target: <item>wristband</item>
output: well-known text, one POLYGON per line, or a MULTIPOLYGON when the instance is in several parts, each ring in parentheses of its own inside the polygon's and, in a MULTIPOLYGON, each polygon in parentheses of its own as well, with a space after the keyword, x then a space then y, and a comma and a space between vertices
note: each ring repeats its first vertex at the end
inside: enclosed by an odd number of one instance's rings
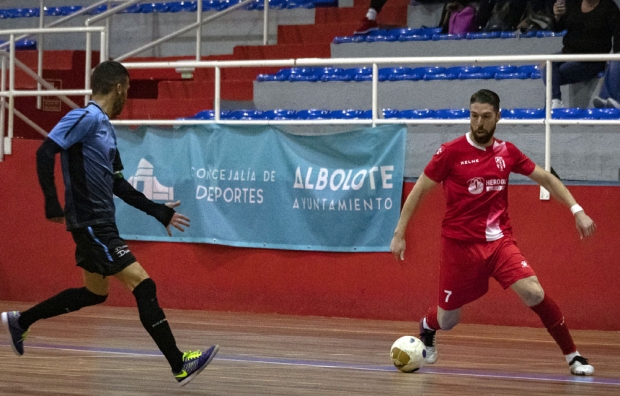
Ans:
POLYGON ((573 204, 570 209, 573 215, 574 215, 578 212, 583 211, 583 208, 578 204, 573 204))

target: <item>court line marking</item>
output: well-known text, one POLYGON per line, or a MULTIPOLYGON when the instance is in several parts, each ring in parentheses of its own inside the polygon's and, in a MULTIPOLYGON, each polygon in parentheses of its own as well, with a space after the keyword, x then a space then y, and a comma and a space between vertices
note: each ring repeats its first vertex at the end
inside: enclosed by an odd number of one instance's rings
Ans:
MULTIPOLYGON (((479 378, 488 378, 508 380, 519 380, 597 385, 620 386, 620 378, 585 377, 556 375, 505 373, 501 372, 495 373, 486 372, 481 370, 467 370, 432 367, 424 367, 415 374, 410 375, 426 374, 460 376, 479 378)), ((218 355, 214 360, 237 362, 294 366, 306 367, 325 368, 399 373, 395 367, 388 365, 381 366, 375 365, 364 365, 341 362, 326 362, 307 360, 282 359, 282 358, 227 356, 218 355)), ((58 350, 76 352, 98 353, 133 356, 162 357, 161 352, 143 351, 112 348, 55 346, 57 345, 34 344, 36 345, 28 345, 28 349, 58 350)), ((2 346, 9 346, 9 342, 0 342, 2 346)))

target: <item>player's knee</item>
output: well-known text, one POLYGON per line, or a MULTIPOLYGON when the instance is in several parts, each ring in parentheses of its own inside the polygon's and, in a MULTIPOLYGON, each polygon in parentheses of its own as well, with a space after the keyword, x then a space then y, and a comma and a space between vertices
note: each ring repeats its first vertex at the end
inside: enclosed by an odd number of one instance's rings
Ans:
POLYGON ((438 317, 438 321, 440 325, 441 330, 450 330, 454 328, 460 321, 460 314, 457 314, 453 315, 442 315, 438 317))
POLYGON ((79 298, 81 301, 81 307, 87 306, 91 306, 100 304, 105 302, 107 298, 107 294, 103 295, 96 294, 92 292, 85 287, 80 289, 79 298))
POLYGON ((156 284, 151 278, 147 278, 141 282, 134 288, 133 293, 138 303, 144 300, 150 300, 156 297, 156 284))
POLYGON ((540 304, 543 300, 545 295, 544 291, 541 286, 537 281, 529 281, 526 285, 526 287, 522 288, 519 294, 521 298, 525 304, 531 307, 540 304))

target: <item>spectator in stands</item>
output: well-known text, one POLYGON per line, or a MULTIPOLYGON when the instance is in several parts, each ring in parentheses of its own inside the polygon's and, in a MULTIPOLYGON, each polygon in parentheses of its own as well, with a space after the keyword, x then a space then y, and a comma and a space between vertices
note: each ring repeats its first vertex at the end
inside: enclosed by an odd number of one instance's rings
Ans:
MULTIPOLYGON (((610 53, 613 38, 613 53, 620 51, 620 11, 613 0, 557 0, 553 7, 555 20, 554 31, 558 32, 564 30, 568 31, 563 39, 563 47, 561 53, 566 54, 601 54, 610 53)), ((594 78, 605 69, 605 62, 552 62, 552 108, 563 108, 562 98, 560 89, 561 85, 577 83, 594 78)))
POLYGON ((593 105, 598 108, 615 108, 620 109, 620 61, 610 61, 607 66, 604 76, 603 84, 599 95, 593 99, 593 105))
POLYGON ((369 33, 370 31, 378 29, 378 25, 376 21, 377 16, 381 10, 388 0, 371 0, 369 9, 365 17, 361 20, 359 25, 353 34, 358 35, 364 35, 369 33))

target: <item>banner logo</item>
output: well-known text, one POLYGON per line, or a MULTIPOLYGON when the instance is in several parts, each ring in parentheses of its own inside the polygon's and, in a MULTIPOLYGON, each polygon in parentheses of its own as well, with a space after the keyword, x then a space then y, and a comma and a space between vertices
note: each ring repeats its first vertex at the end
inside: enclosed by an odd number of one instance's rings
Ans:
POLYGON ((130 177, 128 181, 135 189, 142 192, 148 198, 152 200, 159 200, 170 201, 174 200, 174 191, 173 187, 168 187, 161 184, 154 175, 154 168, 152 164, 142 157, 138 165, 138 168, 135 175, 130 177))

